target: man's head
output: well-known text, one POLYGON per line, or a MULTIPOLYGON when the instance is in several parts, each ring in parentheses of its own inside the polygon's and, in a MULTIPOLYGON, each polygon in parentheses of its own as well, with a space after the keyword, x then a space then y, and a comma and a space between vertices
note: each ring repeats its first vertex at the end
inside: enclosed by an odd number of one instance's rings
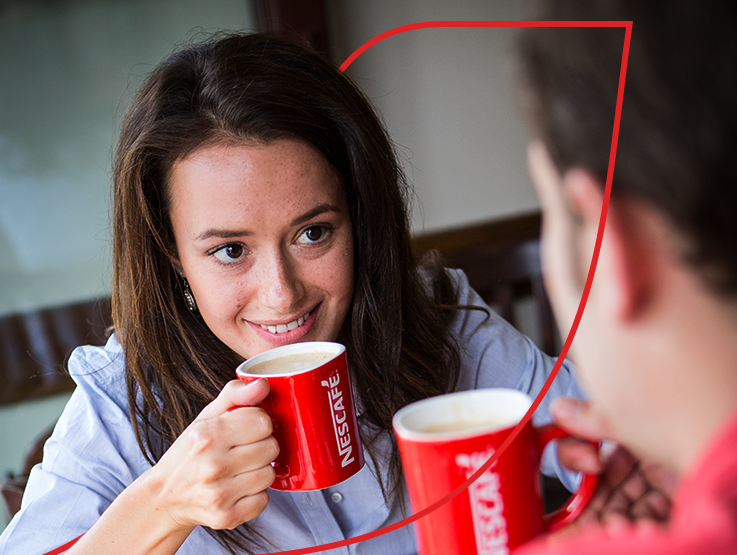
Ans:
MULTIPOLYGON (((699 269, 714 291, 737 294, 737 241, 731 240, 737 236, 737 167, 732 158, 737 150, 737 36, 734 30, 737 8, 732 2, 694 2, 690 0, 598 0, 588 1, 567 0, 540 3, 539 18, 550 20, 633 20, 633 28, 614 180, 613 195, 632 195, 661 209, 688 243, 683 257, 699 269)), ((581 29, 530 29, 519 44, 527 107, 533 131, 545 144, 559 173, 574 167, 583 167, 604 183, 608 165, 620 65, 623 52, 624 28, 593 28, 581 29)))
MULTIPOLYGON (((735 7, 722 1, 711 6, 690 1, 562 0, 540 3, 537 19, 549 20, 634 21, 609 215, 592 294, 573 348, 586 388, 621 435, 637 447, 647 446, 672 417, 667 409, 686 386, 698 397, 700 384, 712 380, 696 371, 700 361, 714 369, 720 365, 709 357, 725 349, 709 344, 727 330, 733 335, 737 327, 737 240, 737 167, 731 160, 737 150, 737 42, 734 31, 735 7), (690 375, 678 362, 691 364, 690 375)), ((568 329, 578 306, 596 236, 608 165, 624 37, 624 28, 528 29, 518 48, 526 114, 534 137, 530 150, 530 167, 544 211, 543 251, 547 284, 561 328, 568 329)))

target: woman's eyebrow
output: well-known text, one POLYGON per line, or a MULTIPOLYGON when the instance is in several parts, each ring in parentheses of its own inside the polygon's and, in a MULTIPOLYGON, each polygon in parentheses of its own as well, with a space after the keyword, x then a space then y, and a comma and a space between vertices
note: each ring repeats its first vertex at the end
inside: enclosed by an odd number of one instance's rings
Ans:
POLYGON ((336 206, 324 203, 319 205, 293 220, 290 225, 295 226, 305 222, 317 216, 326 212, 340 212, 340 209, 336 206))
MULTIPOLYGON (((216 229, 212 228, 205 231, 196 237, 196 241, 203 241, 215 237, 224 239, 251 236, 254 232, 245 230, 236 230, 216 229)), ((289 226, 295 226, 305 222, 317 216, 326 212, 340 212, 340 208, 331 204, 323 203, 294 219, 289 226)))
POLYGON ((254 233, 250 231, 232 230, 210 229, 204 232, 196 237, 196 241, 203 241, 208 239, 212 237, 223 238, 233 238, 240 237, 249 236, 254 233))

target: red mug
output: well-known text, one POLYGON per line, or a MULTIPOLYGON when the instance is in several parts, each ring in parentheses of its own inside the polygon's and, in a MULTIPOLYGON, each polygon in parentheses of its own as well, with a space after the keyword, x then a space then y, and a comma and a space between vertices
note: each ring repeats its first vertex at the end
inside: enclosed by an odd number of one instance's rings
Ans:
POLYGON ((275 348, 250 358, 236 369, 237 378, 249 383, 263 377, 269 381, 270 393, 260 405, 271 415, 274 428, 273 435, 279 444, 280 452, 273 464, 277 477, 270 488, 287 491, 310 491, 332 487, 355 475, 364 465, 363 449, 359 433, 345 349, 342 344, 327 342, 303 342, 275 348))
MULTIPOLYGON (((597 476, 585 474, 578 490, 562 508, 550 515, 544 515, 540 489, 539 468, 544 446, 553 439, 569 436, 566 432, 555 426, 536 428, 528 421, 517 436, 492 466, 465 490, 448 502, 415 523, 421 555, 479 555, 504 554, 540 534, 561 528, 579 516, 592 497, 597 483, 597 476)), ((494 454, 533 404, 529 396, 513 389, 481 389, 442 395, 413 403, 396 412, 393 420, 411 503, 415 513, 435 503, 468 479, 494 454)))

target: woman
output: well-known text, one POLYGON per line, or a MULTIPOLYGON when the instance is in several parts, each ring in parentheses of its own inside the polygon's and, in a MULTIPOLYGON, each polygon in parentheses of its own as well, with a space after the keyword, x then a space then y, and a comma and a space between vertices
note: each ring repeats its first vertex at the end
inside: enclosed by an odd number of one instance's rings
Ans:
MULTIPOLYGON (((45 462, 31 476, 24 507, 2 537, 7 546, 47 551, 85 532, 69 553, 175 553, 275 551, 325 543, 379 529, 407 515, 399 456, 390 430, 393 413, 411 401, 457 389, 496 386, 514 387, 537 394, 554 363, 497 316, 489 314, 462 274, 428 264, 418 271, 411 253, 402 178, 390 141, 367 100, 349 80, 317 54, 273 37, 231 36, 185 48, 157 66, 139 91, 124 121, 116 155, 114 177, 114 334, 105 348, 79 348, 69 364, 79 385, 48 444, 45 462), (288 493, 266 490, 274 478, 270 463, 278 452, 266 414, 255 406, 269 393, 265 380, 248 385, 233 380, 236 364, 271 347, 302 340, 333 340, 346 344, 369 465, 352 479, 324 492, 288 493)), ((416 553, 412 530, 406 527, 349 549, 375 553, 416 553)), ((555 383, 552 395, 579 394, 565 366, 555 383)))

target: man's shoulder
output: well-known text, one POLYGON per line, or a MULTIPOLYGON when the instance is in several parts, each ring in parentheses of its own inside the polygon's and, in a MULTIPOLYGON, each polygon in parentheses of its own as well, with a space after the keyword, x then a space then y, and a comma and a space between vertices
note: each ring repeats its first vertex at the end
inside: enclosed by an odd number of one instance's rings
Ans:
POLYGON ((634 525, 627 529, 609 533, 603 530, 593 530, 563 538, 550 538, 538 540, 513 551, 511 555, 589 555, 593 553, 600 555, 698 555, 732 555, 737 552, 737 544, 733 540, 722 537, 683 537, 653 526, 649 528, 634 525))

